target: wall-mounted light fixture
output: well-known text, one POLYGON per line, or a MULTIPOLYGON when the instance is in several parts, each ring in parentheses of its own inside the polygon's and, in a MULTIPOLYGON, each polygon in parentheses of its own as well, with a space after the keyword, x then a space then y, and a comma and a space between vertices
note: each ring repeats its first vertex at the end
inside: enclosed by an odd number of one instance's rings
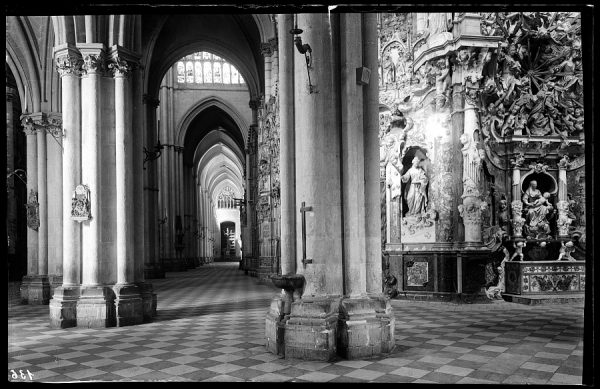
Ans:
POLYGON ((164 146, 160 143, 160 139, 157 139, 157 142, 155 146, 154 145, 154 150, 148 150, 145 146, 143 151, 145 155, 143 163, 143 169, 146 170, 145 166, 146 162, 151 162, 157 159, 161 156, 164 146))
POLYGON ((298 28, 297 21, 297 13, 294 16, 295 19, 294 28, 290 30, 290 34, 294 35, 294 42, 297 49, 300 53, 305 55, 306 64, 308 77, 309 89, 309 93, 315 92, 311 83, 310 74, 309 68, 310 69, 312 65, 312 49, 308 43, 304 44, 302 43, 302 39, 299 35, 304 31, 298 28))

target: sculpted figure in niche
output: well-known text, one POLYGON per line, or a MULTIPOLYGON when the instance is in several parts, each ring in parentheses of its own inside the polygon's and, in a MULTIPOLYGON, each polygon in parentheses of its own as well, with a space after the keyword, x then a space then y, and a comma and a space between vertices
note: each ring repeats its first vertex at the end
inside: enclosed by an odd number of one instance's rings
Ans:
POLYGON ((532 180, 529 185, 522 198, 522 200, 526 208, 526 217, 527 229, 530 234, 537 232, 536 236, 543 232, 547 234, 551 232, 547 218, 547 215, 553 212, 553 207, 549 200, 550 195, 547 191, 542 195, 541 191, 537 188, 537 181, 532 180))
POLYGON ((420 167, 420 159, 416 156, 412 161, 412 166, 401 178, 402 182, 407 183, 405 191, 405 199, 408 205, 408 209, 407 216, 414 215, 418 215, 426 211, 427 201, 426 187, 428 183, 428 178, 425 171, 421 165, 420 167))

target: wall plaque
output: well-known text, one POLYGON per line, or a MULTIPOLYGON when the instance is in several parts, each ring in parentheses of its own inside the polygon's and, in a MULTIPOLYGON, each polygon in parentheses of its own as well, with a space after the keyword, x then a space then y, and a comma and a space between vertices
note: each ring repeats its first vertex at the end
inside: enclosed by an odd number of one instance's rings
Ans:
POLYGON ((90 196, 90 191, 87 185, 78 185, 75 189, 73 193, 72 199, 72 203, 71 218, 76 221, 81 223, 81 222, 92 219, 91 211, 90 196))

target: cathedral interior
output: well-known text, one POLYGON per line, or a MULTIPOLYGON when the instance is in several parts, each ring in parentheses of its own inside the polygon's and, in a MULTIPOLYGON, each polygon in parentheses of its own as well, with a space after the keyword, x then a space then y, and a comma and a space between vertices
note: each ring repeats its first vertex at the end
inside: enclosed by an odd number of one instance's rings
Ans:
POLYGON ((595 376, 590 362, 597 348, 593 333, 593 188, 585 179, 593 176, 593 22, 580 6, 552 12, 351 12, 342 7, 331 12, 285 13, 207 12, 201 6, 193 12, 37 16, 6 16, 6 212, 8 303, 8 378, 9 382, 148 381, 377 382, 487 384, 590 384, 595 376))

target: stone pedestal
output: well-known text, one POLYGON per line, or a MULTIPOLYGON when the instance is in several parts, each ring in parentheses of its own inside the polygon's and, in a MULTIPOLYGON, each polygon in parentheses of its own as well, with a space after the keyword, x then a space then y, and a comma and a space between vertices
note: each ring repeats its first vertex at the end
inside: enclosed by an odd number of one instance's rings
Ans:
POLYGON ((24 276, 20 287, 21 299, 22 304, 38 305, 43 304, 48 304, 51 297, 51 287, 48 276, 41 275, 24 276))
POLYGON ((50 324, 51 328, 68 328, 77 326, 77 303, 80 292, 79 286, 58 286, 55 290, 53 297, 49 304, 50 324))
POLYGON ((149 283, 144 282, 136 284, 139 287, 142 300, 142 306, 143 322, 149 322, 156 316, 157 300, 157 295, 153 291, 153 286, 149 283))
POLYGON ((287 293, 283 292, 281 294, 276 296, 272 299, 269 311, 265 320, 265 327, 266 347, 269 352, 282 356, 285 355, 285 344, 284 340, 285 330, 285 322, 289 313, 291 298, 287 293), (286 316, 286 305, 288 310, 286 316))
POLYGON ((328 361, 336 358, 337 348, 337 330, 341 297, 306 297, 292 303, 290 316, 285 325, 285 333, 284 337, 286 358, 293 358, 320 361, 328 361))
POLYGON ((109 287, 105 286, 81 286, 79 298, 76 304, 76 321, 77 327, 98 328, 112 327, 116 325, 114 300, 115 298, 113 290, 109 287))
POLYGON ((131 284, 116 284, 113 288, 115 295, 115 302, 116 324, 119 327, 143 323, 143 302, 140 289, 138 286, 131 284))
POLYGON ((394 319, 391 313, 391 308, 385 299, 364 298, 346 298, 341 301, 340 309, 338 335, 338 354, 347 359, 363 359, 389 352, 394 348, 394 319))

